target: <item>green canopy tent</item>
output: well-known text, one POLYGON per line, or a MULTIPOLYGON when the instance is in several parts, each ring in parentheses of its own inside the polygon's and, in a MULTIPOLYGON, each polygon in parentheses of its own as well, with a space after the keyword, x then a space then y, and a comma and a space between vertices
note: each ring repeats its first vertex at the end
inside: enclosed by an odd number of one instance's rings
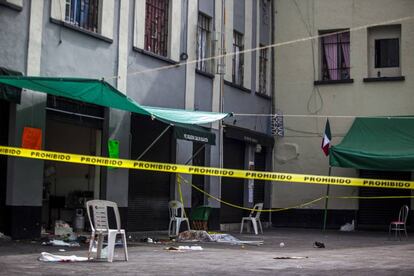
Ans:
POLYGON ((227 113, 220 113, 182 110, 165 108, 142 106, 119 91, 104 80, 81 78, 34 77, 21 76, 0 76, 0 83, 16 87, 42 92, 56 96, 60 96, 84 102, 90 103, 107 107, 119 109, 153 117, 164 122, 172 124, 180 123, 186 125, 194 125, 205 124, 220 120, 231 115, 227 113))
POLYGON ((371 170, 404 171, 414 171, 414 117, 384 117, 356 118, 353 124, 341 143, 330 148, 330 166, 335 167, 341 167, 371 170))
MULTIPOLYGON (((330 176, 332 167, 338 167, 351 168, 363 170, 382 171, 410 171, 414 170, 414 117, 408 116, 404 117, 376 117, 356 118, 347 134, 342 140, 340 144, 331 147, 329 153, 330 163, 329 174, 330 176)), ((328 198, 325 202, 324 223, 323 229, 326 229, 327 206, 328 198)), ((325 195, 329 196, 329 184, 325 195)), ((379 205, 383 204, 380 201, 379 205)))

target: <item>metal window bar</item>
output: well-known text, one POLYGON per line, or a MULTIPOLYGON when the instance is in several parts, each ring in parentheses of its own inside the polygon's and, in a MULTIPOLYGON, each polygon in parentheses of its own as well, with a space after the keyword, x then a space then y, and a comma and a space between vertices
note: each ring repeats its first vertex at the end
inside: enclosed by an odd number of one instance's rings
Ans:
POLYGON ((326 42, 325 36, 322 39, 322 80, 331 80, 331 74, 328 72, 338 72, 338 80, 350 79, 350 67, 346 67, 344 53, 342 49, 342 45, 350 45, 350 40, 342 40, 341 32, 340 34, 332 34, 336 36, 336 42, 326 42), (337 67, 335 68, 329 69, 326 54, 324 50, 326 45, 331 45, 336 43, 337 47, 337 59, 336 63, 337 67))
POLYGON ((232 59, 232 80, 234 84, 242 86, 243 84, 243 80, 244 54, 239 52, 244 50, 243 40, 243 36, 241 33, 234 31, 233 36, 233 54, 234 52, 232 59))
MULTIPOLYGON (((267 73, 268 53, 268 49, 262 49, 260 50, 259 59, 259 92, 265 94, 267 93, 267 73)), ((260 46, 263 47, 263 45, 260 46)))
POLYGON ((98 32, 98 22, 99 4, 99 0, 66 0, 65 11, 65 22, 76 26, 86 30, 94 32, 98 32))
POLYGON ((145 28, 144 49, 158 55, 164 56, 168 56, 168 26, 169 0, 146 0, 146 11, 145 28))
POLYGON ((211 56, 211 50, 210 52, 211 46, 210 47, 211 39, 211 19, 203 14, 199 13, 198 17, 197 32, 197 58, 196 69, 202 71, 207 72, 211 72, 211 62, 203 59, 207 58, 211 56))

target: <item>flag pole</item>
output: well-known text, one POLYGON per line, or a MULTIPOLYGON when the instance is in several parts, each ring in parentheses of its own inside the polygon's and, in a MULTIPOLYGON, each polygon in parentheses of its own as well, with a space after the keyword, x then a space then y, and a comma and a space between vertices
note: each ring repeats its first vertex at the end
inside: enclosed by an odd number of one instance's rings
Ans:
MULTIPOLYGON (((330 186, 331 185, 327 185, 325 201, 324 217, 323 222, 323 231, 327 230, 326 229, 327 219, 327 210, 329 198, 330 186)), ((332 167, 330 165, 329 168, 328 175, 331 176, 331 171, 332 167)))

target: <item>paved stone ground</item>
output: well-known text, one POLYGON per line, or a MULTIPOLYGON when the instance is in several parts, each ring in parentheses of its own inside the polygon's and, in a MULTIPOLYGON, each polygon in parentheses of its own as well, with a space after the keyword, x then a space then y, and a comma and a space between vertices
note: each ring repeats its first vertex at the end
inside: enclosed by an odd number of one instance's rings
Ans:
POLYGON ((70 249, 65 252, 58 252, 59 247, 47 247, 41 246, 37 243, 25 242, 0 242, 0 275, 375 275, 414 275, 414 238, 410 237, 401 241, 388 240, 386 232, 357 232, 347 233, 336 231, 328 231, 323 233, 319 230, 297 229, 274 229, 265 231, 265 235, 231 234, 243 240, 264 239, 264 246, 241 246, 210 243, 199 243, 205 249, 201 251, 177 252, 165 251, 165 247, 173 245, 184 245, 179 243, 165 245, 161 244, 129 243, 129 262, 121 261, 122 255, 121 249, 117 249, 118 260, 113 263, 109 263, 97 261, 78 263, 45 263, 37 260, 41 251, 64 255, 87 256, 87 247, 70 249), (301 256, 309 258, 296 260, 277 260, 273 258, 282 256, 301 256), (327 248, 319 249, 312 246, 315 241, 323 242, 327 248), (280 242, 284 242, 285 247, 279 247, 280 242))

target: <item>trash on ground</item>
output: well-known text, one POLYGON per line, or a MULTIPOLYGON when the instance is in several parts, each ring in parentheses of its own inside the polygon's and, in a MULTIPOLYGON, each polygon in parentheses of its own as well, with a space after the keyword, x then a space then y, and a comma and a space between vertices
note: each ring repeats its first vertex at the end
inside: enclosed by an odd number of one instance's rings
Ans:
POLYGON ((59 252, 65 252, 67 250, 63 249, 59 249, 59 252))
POLYGON ((170 246, 172 247, 166 247, 165 250, 172 251, 182 251, 180 252, 187 251, 200 251, 204 249, 200 246, 182 246, 174 247, 170 246))
POLYGON ((59 240, 56 239, 45 242, 41 242, 43 243, 41 245, 45 246, 47 245, 56 246, 73 247, 78 247, 81 245, 77 242, 66 242, 62 240, 59 240))
POLYGON ((180 242, 208 242, 212 241, 211 237, 210 236, 206 231, 200 230, 189 230, 180 233, 177 240, 180 242))
POLYGON ((210 234, 209 236, 211 237, 212 241, 214 241, 220 243, 227 243, 235 245, 256 245, 258 246, 263 244, 264 242, 263 240, 249 241, 244 241, 240 240, 229 234, 210 234))
POLYGON ((281 249, 282 248, 286 245, 282 242, 280 244, 281 249))
POLYGON ((10 237, 6 235, 1 232, 0 233, 0 240, 11 240, 11 238, 10 237))
POLYGON ((77 262, 86 261, 89 259, 86 257, 79 257, 74 255, 68 256, 56 255, 45 252, 42 252, 40 257, 38 259, 39 261, 48 262, 77 262))
POLYGON ((273 259, 306 259, 309 257, 307 256, 282 256, 278 257, 274 257, 273 259))
POLYGON ((242 241, 229 234, 212 233, 210 234, 205 231, 201 230, 188 230, 190 231, 185 231, 180 233, 178 237, 178 241, 181 242, 210 242, 227 243, 235 245, 249 244, 252 245, 260 245, 264 243, 262 240, 252 241, 242 241))
POLYGON ((145 237, 147 238, 143 238, 139 241, 146 243, 154 243, 154 239, 153 239, 149 237, 145 237))
POLYGON ((69 236, 74 233, 72 227, 68 226, 70 225, 64 221, 60 220, 57 220, 55 223, 54 234, 57 236, 69 236))
POLYGON ((355 229, 354 219, 353 221, 352 219, 352 223, 347 223, 343 225, 340 227, 340 231, 354 231, 355 229))
POLYGON ((325 248, 325 244, 321 242, 315 241, 313 246, 316 248, 325 248))

